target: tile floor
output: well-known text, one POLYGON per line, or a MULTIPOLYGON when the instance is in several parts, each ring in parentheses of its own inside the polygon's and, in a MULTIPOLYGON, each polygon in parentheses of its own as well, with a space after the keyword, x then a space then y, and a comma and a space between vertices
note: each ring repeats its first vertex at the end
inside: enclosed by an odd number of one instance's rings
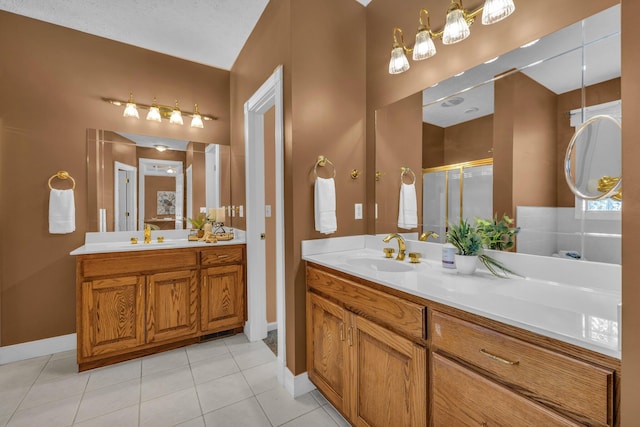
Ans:
POLYGON ((339 413, 315 390, 294 400, 278 383, 276 377, 276 357, 262 341, 250 343, 243 334, 223 339, 206 342, 147 357, 81 373, 77 372, 75 350, 12 363, 0 366, 0 427, 29 426, 118 426, 186 426, 190 427, 231 426, 349 426, 339 413))

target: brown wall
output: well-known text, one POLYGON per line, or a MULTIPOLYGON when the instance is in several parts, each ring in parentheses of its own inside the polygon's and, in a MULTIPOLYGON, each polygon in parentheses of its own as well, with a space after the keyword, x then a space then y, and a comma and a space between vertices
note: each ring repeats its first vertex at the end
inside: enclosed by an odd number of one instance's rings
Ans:
POLYGON ((444 165, 444 128, 423 122, 422 137, 422 168, 428 168, 435 167, 444 165))
POLYGON ((640 328, 640 287, 637 282, 640 275, 640 252, 637 247, 637 238, 640 234, 640 169, 637 164, 640 157, 640 121, 636 119, 640 114, 640 80, 636 76, 640 76, 640 50, 637 43, 640 38, 640 27, 637 21, 640 11, 640 2, 629 0, 622 0, 622 77, 621 89, 623 117, 632 118, 623 120, 622 135, 622 166, 625 185, 622 212, 622 227, 623 231, 622 246, 622 374, 622 425, 632 426, 640 420, 640 387, 640 336, 638 332, 640 328))
POLYGON ((316 2, 309 0, 271 0, 232 68, 231 93, 234 204, 243 204, 245 196, 240 184, 244 182, 243 105, 281 63, 284 71, 285 219, 285 283, 287 346, 287 365, 294 375, 306 371, 305 350, 305 291, 304 266, 301 261, 300 242, 305 239, 326 237, 314 231, 313 216, 313 167, 318 155, 325 155, 334 163, 337 172, 336 179, 338 230, 333 236, 361 234, 365 231, 364 220, 353 220, 353 203, 364 202, 365 183, 363 179, 352 180, 348 174, 351 169, 364 170, 365 144, 364 126, 365 102, 365 9, 356 2, 339 0, 316 2))
POLYGON ((444 132, 444 165, 454 164, 492 157, 493 137, 493 116, 489 115, 446 128, 444 132))
POLYGON ((557 95, 522 73, 516 73, 495 81, 494 146, 494 193, 494 212, 515 218, 516 206, 556 206, 556 122, 557 118, 556 107, 557 95))
MULTIPOLYGON (((420 92, 377 111, 376 116, 376 172, 384 173, 376 183, 376 201, 378 205, 378 217, 376 221, 376 233, 418 231, 419 229, 408 230, 398 228, 399 193, 401 184, 401 167, 410 167, 416 175, 415 185, 417 198, 418 214, 418 224, 422 224, 422 175, 421 171, 422 133, 422 96, 420 92)), ((411 183, 409 176, 405 176, 402 182, 411 183)))
POLYGON ((208 142, 229 144, 229 72, 212 68, 0 11, 0 38, 9 42, 0 44, 0 90, 3 101, 0 105, 1 142, 0 163, 0 223, 2 271, 0 276, 1 322, 0 344, 8 345, 67 334, 75 332, 75 259, 68 255, 70 251, 83 244, 87 213, 86 129, 93 128, 208 142), (122 118, 122 110, 100 100, 101 96, 125 99, 131 89, 139 102, 149 103, 154 95, 164 104, 178 98, 184 109, 198 101, 201 112, 221 117, 217 122, 207 122, 204 129, 122 118), (48 234, 48 178, 62 168, 75 177, 76 231, 65 235, 48 234), (29 231, 25 232, 24 224, 29 224, 29 231))

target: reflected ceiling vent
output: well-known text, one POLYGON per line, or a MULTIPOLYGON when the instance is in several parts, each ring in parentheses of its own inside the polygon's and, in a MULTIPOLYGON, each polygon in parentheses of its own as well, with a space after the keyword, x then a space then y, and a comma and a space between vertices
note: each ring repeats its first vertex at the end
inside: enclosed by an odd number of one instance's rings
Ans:
POLYGON ((463 112, 466 114, 471 114, 479 111, 479 108, 477 107, 472 107, 467 109, 463 112))
POLYGON ((449 99, 448 99, 441 104, 442 107, 451 107, 456 106, 464 102, 464 98, 460 97, 453 97, 449 99))

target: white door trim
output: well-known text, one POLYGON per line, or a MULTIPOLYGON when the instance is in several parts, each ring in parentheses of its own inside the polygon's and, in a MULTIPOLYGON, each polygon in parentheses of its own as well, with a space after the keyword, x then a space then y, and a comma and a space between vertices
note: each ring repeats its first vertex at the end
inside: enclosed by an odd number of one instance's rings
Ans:
POLYGON ((276 235, 271 237, 276 241, 276 306, 278 338, 278 357, 279 365, 278 376, 280 383, 284 381, 284 370, 286 366, 285 299, 284 260, 284 166, 283 103, 283 73, 281 65, 273 73, 245 104, 245 147, 246 205, 247 219, 246 223, 248 302, 248 321, 245 327, 245 333, 252 342, 267 336, 265 266, 265 241, 260 239, 260 234, 265 232, 264 143, 264 113, 275 106, 275 213, 276 235))
POLYGON ((119 226, 119 218, 118 214, 119 208, 119 194, 120 190, 118 172, 120 169, 131 173, 131 180, 129 188, 132 189, 132 194, 129 195, 131 204, 133 211, 126 223, 126 231, 135 231, 135 224, 137 213, 136 193, 137 185, 136 179, 137 173, 137 167, 116 161, 114 161, 114 231, 120 231, 119 226))

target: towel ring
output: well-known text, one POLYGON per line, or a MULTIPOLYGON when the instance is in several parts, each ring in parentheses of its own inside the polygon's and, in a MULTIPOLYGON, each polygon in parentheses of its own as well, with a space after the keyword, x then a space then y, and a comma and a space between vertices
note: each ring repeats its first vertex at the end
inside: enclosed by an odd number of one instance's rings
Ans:
POLYGON ((319 166, 321 167, 325 167, 327 163, 331 165, 333 168, 333 178, 335 178, 336 174, 336 169, 333 163, 327 158, 323 155, 318 156, 318 157, 314 167, 314 173, 316 178, 319 178, 317 171, 317 167, 319 166))
POLYGON ((416 176, 412 169, 407 167, 401 167, 401 182, 404 183, 404 177, 409 174, 412 178, 412 182, 409 184, 411 185, 415 184, 416 180, 416 176))
POLYGON ((57 179, 63 180, 70 179, 72 183, 72 190, 75 190, 75 181, 73 177, 66 171, 61 170, 49 178, 48 183, 49 189, 53 190, 51 183, 54 178, 59 178, 57 179))

